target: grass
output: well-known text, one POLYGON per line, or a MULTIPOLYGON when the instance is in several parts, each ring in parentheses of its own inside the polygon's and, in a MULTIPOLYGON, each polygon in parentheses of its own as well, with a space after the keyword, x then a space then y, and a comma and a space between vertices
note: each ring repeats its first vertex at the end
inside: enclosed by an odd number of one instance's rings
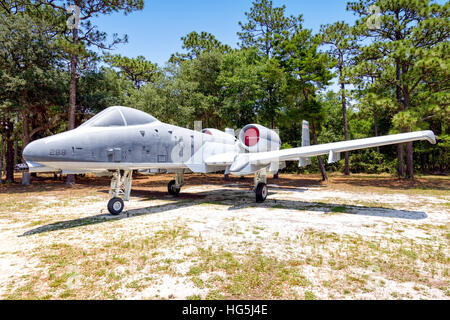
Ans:
POLYGON ((305 277, 294 267, 290 266, 286 261, 281 261, 275 258, 264 255, 260 252, 251 252, 244 256, 227 251, 223 249, 216 251, 210 247, 206 249, 199 248, 193 255, 200 261, 189 270, 188 275, 194 273, 197 275, 204 275, 208 277, 207 283, 209 287, 213 288, 206 294, 205 299, 252 299, 261 298, 265 299, 278 298, 289 298, 296 294, 289 288, 297 286, 305 286, 309 284, 305 277), (220 273, 225 275, 221 277, 216 275, 212 276, 211 273, 220 273))
MULTIPOLYGON (((2 201, 2 205, 0 208, 0 218, 11 218, 11 213, 17 213, 26 214, 38 211, 51 209, 72 207, 81 203, 85 204, 94 203, 102 199, 97 195, 89 194, 74 196, 67 198, 61 195, 49 202, 47 199, 36 199, 36 195, 27 194, 0 196, 0 200, 2 201)), ((42 195, 43 198, 46 195, 42 195)), ((31 223, 37 223, 38 221, 31 223)))
POLYGON ((438 242, 446 232, 446 228, 436 227, 437 239, 426 244, 403 240, 391 241, 386 237, 368 238, 324 232, 308 229, 299 237, 290 239, 290 244, 296 248, 309 248, 305 253, 296 252, 295 257, 284 260, 265 253, 260 249, 248 249, 242 252, 210 247, 200 247, 205 242, 194 238, 197 249, 186 254, 184 258, 176 259, 153 253, 162 248, 175 248, 176 244, 194 240, 185 225, 172 228, 166 227, 154 232, 152 236, 129 240, 124 237, 97 247, 82 248, 64 243, 55 243, 39 247, 33 255, 41 260, 40 271, 30 277, 22 278, 19 286, 9 285, 6 299, 116 299, 125 290, 138 293, 154 285, 161 275, 182 278, 187 276, 193 287, 206 290, 206 294, 196 294, 186 297, 190 299, 297 299, 303 298, 310 300, 323 298, 313 290, 318 285, 328 290, 329 294, 337 298, 372 292, 386 283, 374 280, 374 276, 401 283, 412 282, 424 288, 436 288, 448 295, 448 281, 434 280, 448 277, 449 258, 446 254, 446 247, 438 242), (317 282, 310 270, 326 270, 333 269, 333 281, 317 282), (192 263, 185 274, 179 274, 173 267, 188 260, 192 263))
POLYGON ((12 282, 8 287, 8 293, 5 299, 41 299, 40 292, 45 292, 46 297, 50 299, 113 299, 121 295, 117 292, 121 289, 126 289, 140 292, 154 283, 154 274, 164 274, 177 275, 172 268, 178 261, 157 256, 153 257, 142 254, 162 248, 170 247, 179 240, 186 239, 188 235, 185 226, 179 226, 172 228, 164 228, 155 232, 152 236, 126 242, 124 238, 100 246, 87 249, 62 243, 54 243, 50 245, 43 245, 35 250, 34 256, 41 260, 40 270, 32 277, 27 277, 22 279, 23 284, 16 288, 12 282), (136 273, 139 278, 131 281, 126 280, 136 273))
POLYGON ((336 213, 341 213, 345 211, 346 209, 346 207, 342 206, 336 206, 338 207, 333 207, 331 210, 331 212, 336 213))
MULTIPOLYGON (((203 278, 218 272, 224 274, 224 277, 211 276, 206 282, 211 284, 213 289, 203 297, 208 300, 216 297, 220 299, 295 299, 302 296, 306 299, 320 299, 312 289, 316 284, 328 288, 329 295, 338 298, 343 298, 347 295, 369 294, 386 285, 386 280, 402 283, 414 282, 426 289, 436 288, 448 295, 448 265, 450 260, 446 254, 446 247, 431 240, 429 244, 401 240, 393 241, 386 237, 377 237, 367 238, 308 230, 303 236, 294 240, 294 245, 300 248, 310 246, 314 248, 307 254, 301 254, 298 259, 282 260, 264 254, 260 251, 251 251, 243 253, 231 252, 225 250, 201 249, 193 255, 198 262, 191 267, 189 273, 203 278), (314 278, 305 274, 305 270, 325 270, 328 266, 333 270, 333 281, 318 282, 314 278)), ((441 236, 445 230, 438 226, 435 230, 441 230, 441 236)))
MULTIPOLYGON (((92 226, 92 221, 83 218, 86 223, 77 222, 72 229, 60 228, 58 232, 44 233, 18 239, 23 244, 40 243, 35 249, 15 250, 14 254, 40 263, 37 267, 23 274, 13 275, 5 288, 4 299, 115 299, 137 296, 161 284, 163 277, 178 280, 190 288, 185 297, 190 300, 247 299, 297 299, 350 298, 369 297, 382 288, 388 298, 403 299, 409 296, 400 287, 413 282, 411 293, 424 296, 432 290, 440 290, 443 296, 449 297, 450 261, 448 255, 448 242, 450 238, 450 224, 436 225, 413 221, 399 222, 388 220, 379 223, 367 222, 363 228, 382 228, 387 232, 374 236, 359 236, 355 233, 324 232, 312 225, 300 228, 297 235, 288 235, 272 229, 269 224, 240 225, 244 220, 232 210, 228 199, 221 201, 201 200, 183 199, 174 203, 173 208, 181 208, 184 203, 190 203, 189 210, 212 208, 216 211, 229 212, 233 217, 218 226, 213 236, 190 231, 188 222, 180 216, 173 220, 171 214, 167 220, 154 225, 145 220, 147 216, 138 212, 132 220, 134 228, 125 227, 127 220, 112 220, 106 224, 92 226), (416 229, 426 234, 426 237, 409 239, 406 234, 416 229)), ((30 215, 36 211, 69 207, 85 201, 81 190, 69 194, 61 192, 52 195, 52 203, 44 202, 45 193, 25 194, 0 194, 3 205, 0 209, 0 217, 22 223, 27 228, 48 224, 55 220, 50 214, 30 215)), ((270 206, 275 218, 279 210, 307 210, 338 214, 345 213, 357 204, 389 208, 397 205, 360 200, 356 200, 328 199, 317 202, 282 202, 270 206)), ((394 189, 399 193, 413 196, 431 194, 440 199, 448 199, 448 189, 440 188, 434 190, 426 184, 416 186, 412 189, 394 189)), ((365 192, 390 193, 393 189, 369 185, 365 192)), ((339 183, 331 187, 343 191, 352 191, 356 186, 339 183)), ((149 298, 166 298, 174 297, 161 291, 149 298)), ((94 202, 104 199, 98 194, 87 200, 94 202)), ((195 223, 206 223, 203 216, 195 219, 195 223)), ((445 208, 445 203, 438 203, 435 208, 445 208)), ((362 179, 378 181, 372 177, 362 179)), ((165 219, 166 211, 159 215, 165 219)), ((257 211, 252 218, 258 219, 257 211)), ((249 208, 244 202, 243 209, 249 208)))
POLYGON ((317 298, 313 292, 309 291, 305 291, 305 300, 316 300, 317 298))

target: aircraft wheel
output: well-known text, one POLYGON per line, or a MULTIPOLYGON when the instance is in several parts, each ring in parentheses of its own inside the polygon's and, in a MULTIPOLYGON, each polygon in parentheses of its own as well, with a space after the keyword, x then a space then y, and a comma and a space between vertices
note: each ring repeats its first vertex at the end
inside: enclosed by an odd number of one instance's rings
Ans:
POLYGON ((256 201, 257 203, 261 203, 265 201, 267 197, 268 193, 268 188, 266 184, 264 183, 259 183, 256 188, 256 201))
POLYGON ((175 186, 176 182, 177 181, 173 180, 169 182, 168 187, 168 192, 170 195, 177 196, 179 195, 181 188, 178 188, 175 186))
POLYGON ((108 203, 108 211, 113 215, 118 215, 123 211, 124 207, 124 203, 122 199, 120 198, 115 197, 115 198, 110 199, 108 203))

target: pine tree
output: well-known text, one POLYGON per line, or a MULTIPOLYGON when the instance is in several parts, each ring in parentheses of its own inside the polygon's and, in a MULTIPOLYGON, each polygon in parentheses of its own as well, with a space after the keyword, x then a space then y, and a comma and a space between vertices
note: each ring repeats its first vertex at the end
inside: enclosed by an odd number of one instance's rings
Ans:
MULTIPOLYGON (((448 74, 450 24, 449 15, 450 2, 442 5, 427 0, 361 0, 356 2, 350 2, 347 7, 361 18, 356 24, 354 30, 362 39, 367 38, 372 39, 372 43, 362 48, 358 64, 353 70, 357 75, 366 77, 367 81, 374 78, 378 86, 383 86, 394 95, 397 107, 397 112, 393 119, 395 130, 403 132, 409 132, 425 126, 424 119, 429 115, 430 109, 425 100, 420 99, 419 89, 427 90, 425 85, 436 87, 436 81, 444 81, 443 90, 448 90, 449 78, 443 79, 442 75, 448 74), (379 15, 375 14, 368 8, 375 8, 379 15)), ((413 168, 413 142, 406 143, 406 177, 412 179, 414 175, 413 168)), ((398 174, 402 177, 403 159, 403 148, 399 145, 398 152, 398 174)))
MULTIPOLYGON (((319 52, 318 47, 321 42, 320 37, 313 36, 311 30, 304 29, 290 36, 287 32, 277 38, 277 48, 276 57, 285 71, 289 76, 286 90, 287 98, 286 100, 288 117, 295 123, 301 123, 302 118, 309 121, 314 144, 318 143, 317 138, 324 116, 324 111, 317 98, 317 90, 326 87, 334 76, 330 69, 334 67, 335 63, 331 60, 328 54, 319 52)), ((318 159, 323 181, 327 179, 325 168, 321 157, 319 155, 318 159)))
MULTIPOLYGON (((321 28, 321 35, 323 44, 328 45, 328 52, 337 62, 336 67, 338 71, 343 119, 344 134, 345 140, 349 140, 349 133, 347 115, 347 100, 346 85, 350 82, 346 74, 346 69, 351 63, 352 57, 356 54, 358 47, 356 39, 352 33, 349 25, 342 21, 343 22, 337 22, 331 25, 323 25, 321 28)), ((344 171, 345 175, 350 175, 349 164, 349 152, 345 152, 345 167, 344 171)))
MULTIPOLYGON (((109 44, 106 40, 107 34, 100 31, 91 23, 91 19, 100 15, 110 14, 114 12, 123 12, 127 14, 135 10, 139 10, 143 9, 143 0, 125 0, 111 1, 91 0, 81 1, 83 0, 66 1, 44 0, 37 1, 42 5, 51 7, 58 10, 60 17, 66 17, 67 21, 66 25, 61 25, 59 20, 55 21, 60 33, 60 44, 68 56, 70 63, 70 72, 71 76, 70 81, 69 106, 68 119, 68 130, 74 129, 76 125, 75 121, 77 101, 77 83, 80 76, 80 59, 94 56, 93 52, 88 51, 88 47, 95 47, 104 50, 111 50, 118 44, 127 41, 127 37, 121 38, 114 34, 113 39, 109 44)), ((66 183, 72 185, 75 181, 74 175, 68 175, 66 183)))

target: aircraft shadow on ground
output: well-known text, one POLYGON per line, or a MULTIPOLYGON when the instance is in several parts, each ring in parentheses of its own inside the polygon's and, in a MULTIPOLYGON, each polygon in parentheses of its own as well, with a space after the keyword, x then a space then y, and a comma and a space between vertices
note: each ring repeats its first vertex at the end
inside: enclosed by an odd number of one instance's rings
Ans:
MULTIPOLYGON (((139 209, 130 209, 117 216, 113 216, 107 213, 70 220, 56 222, 51 224, 44 225, 28 231, 18 237, 29 236, 54 231, 69 229, 89 225, 93 225, 108 222, 165 212, 172 210, 203 204, 211 204, 228 206, 228 210, 239 210, 249 208, 264 208, 297 210, 299 214, 306 211, 320 212, 328 215, 333 218, 335 214, 350 214, 379 217, 407 219, 410 220, 420 220, 428 217, 425 212, 418 211, 398 210, 389 208, 364 206, 292 200, 274 199, 270 197, 278 193, 269 191, 269 197, 264 203, 254 203, 254 193, 250 189, 244 190, 241 186, 241 190, 231 189, 224 189, 181 194, 178 198, 172 197, 163 192, 148 192, 144 190, 133 190, 132 196, 149 200, 171 200, 171 202, 139 209)), ((306 188, 287 189, 283 188, 276 189, 282 191, 287 190, 297 192, 306 192, 306 188)), ((274 219, 276 219, 276 210, 273 209, 274 219)))

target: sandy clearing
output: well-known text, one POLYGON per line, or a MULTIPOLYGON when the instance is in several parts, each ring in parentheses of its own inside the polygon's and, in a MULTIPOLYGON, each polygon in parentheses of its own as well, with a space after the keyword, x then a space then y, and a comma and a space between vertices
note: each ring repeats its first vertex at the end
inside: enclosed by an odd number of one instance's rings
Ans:
MULTIPOLYGON (((377 239, 388 246, 389 239, 398 239, 428 245, 443 245, 448 258, 448 241, 444 239, 435 240, 436 235, 429 226, 449 225, 448 201, 438 196, 410 196, 393 192, 380 193, 331 190, 320 187, 309 187, 290 189, 272 186, 268 199, 264 204, 255 204, 252 191, 241 186, 204 185, 200 186, 185 186, 183 193, 207 195, 200 200, 182 198, 176 199, 166 196, 160 199, 146 199, 134 196, 126 205, 127 210, 119 217, 112 217, 106 213, 105 206, 107 195, 89 196, 89 202, 78 201, 58 208, 58 198, 50 196, 49 201, 52 205, 32 213, 16 212, 14 221, 0 219, 0 297, 4 297, 43 267, 37 252, 42 248, 57 243, 65 243, 88 250, 115 241, 135 241, 153 236, 158 232, 176 226, 185 227, 192 238, 183 239, 170 246, 161 246, 158 250, 160 259, 184 260, 199 248, 221 249, 238 253, 260 249, 265 254, 281 260, 303 259, 320 251, 314 246, 296 247, 296 243, 309 231, 331 233, 341 236, 360 237, 364 239, 377 239)), ((115 294, 120 299, 156 299, 160 298, 181 299, 194 295, 205 296, 209 290, 196 287, 187 275, 192 264, 189 260, 174 265, 175 275, 165 274, 157 276, 155 281, 147 287, 136 290, 125 285, 142 278, 144 274, 132 274, 127 276, 115 294)), ((360 292, 336 298, 363 299, 448 299, 445 291, 411 282, 399 282, 386 279, 375 273, 371 275, 374 284, 379 277, 384 285, 371 287, 369 292, 360 292)), ((335 291, 323 285, 324 281, 336 281, 344 277, 327 267, 319 268, 308 266, 303 267, 303 273, 313 285, 315 294, 320 299, 335 299, 335 291)), ((339 250, 339 243, 328 243, 328 249, 339 250)), ((36 201, 45 202, 47 197, 41 195, 36 197, 36 201)), ((303 288, 295 288, 301 297, 303 288)), ((441 276, 440 280, 448 282, 448 277, 441 276)))

